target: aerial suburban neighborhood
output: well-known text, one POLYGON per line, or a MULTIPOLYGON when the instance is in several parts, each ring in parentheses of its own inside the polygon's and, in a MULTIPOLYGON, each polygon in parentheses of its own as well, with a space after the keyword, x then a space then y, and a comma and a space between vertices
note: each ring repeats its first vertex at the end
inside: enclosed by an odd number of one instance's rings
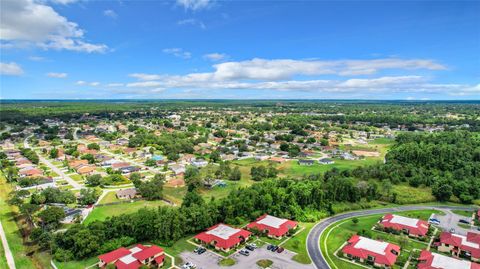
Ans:
POLYGON ((146 0, 0 0, 0 269, 480 269, 480 0, 340 1, 146 0))

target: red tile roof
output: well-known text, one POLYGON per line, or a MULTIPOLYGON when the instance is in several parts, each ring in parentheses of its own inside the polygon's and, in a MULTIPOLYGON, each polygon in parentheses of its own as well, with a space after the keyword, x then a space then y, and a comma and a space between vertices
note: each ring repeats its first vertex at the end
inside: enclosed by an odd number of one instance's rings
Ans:
MULTIPOLYGON (((388 214, 383 217, 381 221, 381 225, 386 228, 389 228, 400 231, 403 229, 407 229, 409 232, 409 234, 420 236, 424 236, 427 234, 429 226, 428 222, 423 220, 417 220, 416 224, 410 225, 405 224, 392 221, 397 216, 390 214, 388 214)), ((400 216, 402 218, 406 218, 404 217, 400 216)), ((413 220, 415 219, 410 219, 413 220)))
POLYGON ((104 262, 106 263, 110 263, 122 257, 130 254, 130 251, 127 249, 122 247, 118 249, 107 253, 99 256, 99 259, 104 262))
POLYGON ((199 234, 194 237, 203 242, 208 244, 213 241, 216 241, 216 246, 222 248, 228 249, 234 246, 250 236, 251 232, 247 231, 243 229, 236 229, 224 224, 220 223, 207 229, 207 231, 199 234), (238 231, 231 230, 233 233, 229 235, 222 238, 215 234, 217 228, 219 229, 224 228, 228 228, 237 230, 238 231))
MULTIPOLYGON (((371 256, 375 258, 375 263, 385 265, 391 266, 396 262, 397 256, 400 252, 400 247, 396 245, 390 243, 386 243, 370 239, 356 235, 353 235, 349 240, 347 245, 343 247, 342 251, 343 253, 352 255, 352 256, 367 260, 368 256, 371 256), (363 247, 356 245, 363 240, 374 241, 379 243, 383 243, 387 246, 382 250, 383 253, 374 252, 370 249, 363 247), (391 252, 393 251, 397 252, 397 255, 391 252)), ((375 245, 376 249, 379 245, 375 245)))
POLYGON ((115 265, 117 269, 138 269, 142 264, 137 260, 134 261, 128 264, 125 263, 120 260, 119 259, 116 263, 115 261, 115 265))
POLYGON ((438 253, 434 254, 426 250, 422 250, 418 259, 419 261, 417 268, 420 269, 455 269, 459 268, 466 269, 480 269, 480 264, 458 259, 453 257, 444 256, 438 253), (440 257, 441 261, 435 262, 434 263, 434 259, 439 259, 440 257), (470 265, 470 267, 467 266, 470 265))
POLYGON ((143 261, 154 256, 163 252, 163 249, 157 246, 153 245, 153 246, 146 248, 141 251, 134 254, 132 256, 140 261, 143 261))
MULTIPOLYGON (((276 236, 281 237, 279 236, 283 236, 291 229, 292 229, 297 226, 297 222, 290 220, 285 219, 284 218, 283 223, 278 223, 278 227, 272 226, 268 223, 258 223, 260 222, 266 218, 272 218, 271 216, 264 214, 264 215, 260 217, 254 222, 249 223, 246 227, 250 229, 255 228, 261 231, 267 230, 268 231, 268 235, 276 236)), ((277 221, 283 220, 278 218, 274 217, 273 218, 275 219, 279 220, 277 221)))
POLYGON ((440 242, 445 244, 449 244, 462 250, 469 251, 472 257, 478 259, 480 258, 480 234, 468 232, 466 237, 464 236, 448 233, 450 232, 442 232, 440 236, 440 242))

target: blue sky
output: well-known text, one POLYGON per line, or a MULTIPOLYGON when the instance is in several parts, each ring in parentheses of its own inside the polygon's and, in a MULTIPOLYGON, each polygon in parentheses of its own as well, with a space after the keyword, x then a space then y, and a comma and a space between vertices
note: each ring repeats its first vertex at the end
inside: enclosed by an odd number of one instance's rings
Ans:
POLYGON ((0 10, 1 66, 0 97, 4 99, 149 98, 153 99, 174 98, 205 98, 266 99, 270 98, 321 99, 397 99, 428 100, 451 99, 480 99, 480 1, 238 1, 186 0, 166 1, 12 0, 2 0, 0 10))

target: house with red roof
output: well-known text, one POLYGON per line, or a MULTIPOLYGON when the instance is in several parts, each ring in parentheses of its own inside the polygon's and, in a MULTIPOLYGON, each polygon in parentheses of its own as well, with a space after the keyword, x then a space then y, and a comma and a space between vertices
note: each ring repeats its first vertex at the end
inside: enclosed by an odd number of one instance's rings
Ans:
POLYGON ((464 257, 469 258, 473 261, 480 262, 480 234, 478 233, 468 232, 466 236, 457 234, 453 234, 448 232, 442 232, 439 238, 440 241, 437 249, 441 252, 447 252, 457 257, 464 257))
POLYGON ((155 268, 161 267, 163 264, 165 256, 163 249, 155 245, 149 246, 145 246, 141 244, 137 244, 137 245, 129 249, 123 247, 118 249, 99 256, 99 260, 98 265, 99 268, 105 268, 109 264, 113 264, 118 269, 137 269, 143 265, 146 265, 155 268))
POLYGON ((464 269, 480 269, 480 264, 474 263, 469 261, 463 260, 457 259, 459 258, 445 256, 437 253, 433 253, 426 250, 422 250, 418 259, 417 269, 457 269, 461 268, 464 269))
POLYGON ((429 225, 427 221, 396 215, 391 214, 387 214, 381 219, 379 223, 381 227, 386 230, 393 230, 407 234, 412 237, 424 237, 428 233, 429 225))
POLYGON ((379 241, 371 239, 357 235, 353 235, 348 241, 341 251, 345 257, 364 263, 370 264, 376 267, 385 268, 391 268, 395 263, 400 252, 400 247, 396 245, 387 242, 379 241))
POLYGON ((298 223, 294 221, 286 219, 278 218, 270 215, 264 214, 263 216, 259 217, 256 221, 252 222, 247 225, 247 229, 251 230, 253 229, 257 229, 263 233, 267 234, 267 236, 273 238, 280 239, 287 234, 289 230, 297 228, 298 223))
POLYGON ((252 233, 248 231, 243 229, 238 228, 234 228, 225 224, 220 223, 209 228, 206 231, 199 234, 194 237, 196 240, 208 245, 211 245, 215 247, 215 249, 227 252, 233 248, 239 245, 247 240, 252 233))

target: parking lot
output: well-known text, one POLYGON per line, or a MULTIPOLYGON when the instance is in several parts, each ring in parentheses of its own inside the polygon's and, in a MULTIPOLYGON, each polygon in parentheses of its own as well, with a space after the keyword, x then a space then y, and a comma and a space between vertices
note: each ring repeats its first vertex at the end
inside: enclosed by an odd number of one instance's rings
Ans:
MULTIPOLYGON (((251 251, 249 256, 244 256, 238 253, 229 256, 236 261, 236 265, 227 267, 233 269, 252 269, 261 268, 255 263, 259 260, 266 259, 273 261, 271 268, 278 269, 288 269, 292 268, 301 269, 314 269, 313 264, 307 265, 298 263, 292 260, 292 258, 295 254, 287 250, 283 251, 282 253, 272 252, 266 249, 268 245, 266 245, 261 248, 251 251)), ((182 252, 180 255, 184 262, 191 262, 197 265, 197 268, 201 269, 220 268, 226 268, 218 266, 218 263, 222 258, 210 251, 208 251, 200 255, 192 252, 182 252)))
POLYGON ((465 235, 466 235, 468 231, 475 231, 475 228, 467 229, 458 226, 459 221, 460 219, 467 220, 469 223, 471 220, 471 218, 463 216, 458 215, 454 213, 449 210, 445 210, 446 215, 434 214, 433 213, 432 217, 439 220, 440 224, 436 226, 445 231, 449 231, 454 228, 456 234, 465 235))

